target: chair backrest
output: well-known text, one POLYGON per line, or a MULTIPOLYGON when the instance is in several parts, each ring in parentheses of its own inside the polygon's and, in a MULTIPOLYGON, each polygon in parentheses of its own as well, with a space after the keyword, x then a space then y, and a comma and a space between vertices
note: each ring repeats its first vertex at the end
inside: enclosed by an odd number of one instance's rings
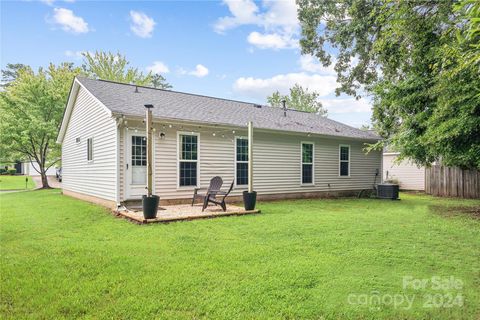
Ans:
POLYGON ((224 194, 223 199, 225 199, 229 194, 232 190, 234 185, 234 180, 232 180, 232 182, 228 191, 224 194))
POLYGON ((209 188, 208 186, 208 191, 219 191, 221 188, 223 184, 223 181, 221 177, 219 176, 214 176, 210 181, 209 188))

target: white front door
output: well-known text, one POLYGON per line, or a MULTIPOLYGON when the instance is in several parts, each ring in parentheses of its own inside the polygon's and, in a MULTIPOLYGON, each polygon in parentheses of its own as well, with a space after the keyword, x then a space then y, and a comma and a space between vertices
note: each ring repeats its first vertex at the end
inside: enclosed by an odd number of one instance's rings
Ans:
POLYGON ((146 136, 144 132, 134 132, 128 131, 127 135, 126 154, 126 164, 125 168, 126 184, 126 199, 132 199, 140 198, 146 193, 147 173, 147 159, 146 136))

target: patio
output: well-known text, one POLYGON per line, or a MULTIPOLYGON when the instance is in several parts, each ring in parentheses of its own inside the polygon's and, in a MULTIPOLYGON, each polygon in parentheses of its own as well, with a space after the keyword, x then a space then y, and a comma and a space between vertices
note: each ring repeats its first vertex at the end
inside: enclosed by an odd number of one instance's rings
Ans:
POLYGON ((193 206, 186 204, 177 205, 161 206, 158 211, 156 219, 145 219, 141 207, 135 207, 125 208, 115 211, 116 214, 135 222, 143 224, 152 223, 165 223, 178 221, 200 219, 222 217, 236 215, 256 214, 262 212, 259 210, 246 210, 241 207, 233 205, 227 205, 227 209, 225 212, 218 206, 210 206, 202 212, 202 204, 197 204, 193 206))

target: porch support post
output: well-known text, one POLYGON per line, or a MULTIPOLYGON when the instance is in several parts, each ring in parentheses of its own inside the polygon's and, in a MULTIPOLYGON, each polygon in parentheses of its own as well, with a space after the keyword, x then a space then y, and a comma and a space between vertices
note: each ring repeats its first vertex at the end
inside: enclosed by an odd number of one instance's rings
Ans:
POLYGON ((145 105, 146 109, 146 122, 147 144, 147 196, 151 198, 152 192, 152 162, 153 158, 152 155, 153 145, 152 132, 153 128, 152 117, 152 111, 153 105, 145 105))
POLYGON ((248 191, 249 193, 253 192, 253 125, 252 121, 249 121, 248 124, 248 191))

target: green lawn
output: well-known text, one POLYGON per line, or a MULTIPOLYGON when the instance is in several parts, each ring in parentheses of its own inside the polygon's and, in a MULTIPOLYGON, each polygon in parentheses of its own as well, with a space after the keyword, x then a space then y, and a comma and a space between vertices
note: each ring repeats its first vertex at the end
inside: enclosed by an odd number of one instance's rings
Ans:
POLYGON ((402 201, 385 201, 369 199, 309 200, 261 203, 262 214, 256 215, 151 225, 136 225, 112 215, 100 207, 62 196, 58 190, 49 190, 0 195, 1 215, 0 318, 106 318, 113 319, 154 318, 189 319, 263 319, 267 318, 310 319, 421 319, 480 319, 480 220, 459 212, 458 206, 476 206, 477 214, 480 201, 453 200, 402 194, 402 201), (425 289, 402 288, 402 277, 431 280, 435 276, 442 280, 452 277, 462 282, 459 286, 445 290, 435 290, 429 280, 425 289), (406 296, 414 301, 410 309, 406 304, 393 306, 390 299, 406 296), (383 302, 377 303, 369 297, 381 297, 383 302), (463 306, 458 306, 461 301, 452 299, 458 296, 463 299, 463 306), (436 299, 433 305, 428 303, 429 297, 436 299), (363 298, 372 303, 365 304, 363 298))
MULTIPOLYGON (((0 190, 9 190, 26 189, 26 180, 27 176, 20 176, 0 175, 0 190)), ((27 187, 29 189, 35 188, 35 184, 31 177, 28 176, 28 180, 27 187)))

